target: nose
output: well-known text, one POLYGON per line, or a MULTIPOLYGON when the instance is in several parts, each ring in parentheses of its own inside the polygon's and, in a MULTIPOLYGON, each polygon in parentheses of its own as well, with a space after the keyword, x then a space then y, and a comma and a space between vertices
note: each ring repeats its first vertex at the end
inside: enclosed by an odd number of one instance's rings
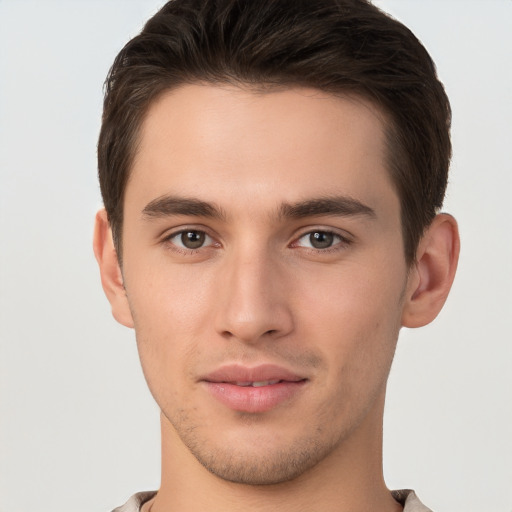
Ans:
POLYGON ((263 251, 245 255, 234 254, 223 262, 222 272, 219 273, 216 325, 217 332, 223 337, 251 344, 260 342, 264 340, 275 340, 288 334, 293 331, 294 325, 290 297, 290 289, 286 285, 286 270, 263 251))

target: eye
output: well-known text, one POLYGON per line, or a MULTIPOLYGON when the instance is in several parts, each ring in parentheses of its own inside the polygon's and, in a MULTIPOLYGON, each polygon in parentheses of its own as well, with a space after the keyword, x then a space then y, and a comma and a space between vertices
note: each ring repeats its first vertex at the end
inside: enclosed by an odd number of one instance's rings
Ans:
POLYGON ((346 239, 339 235, 329 231, 316 230, 305 234, 297 240, 295 245, 297 246, 321 250, 330 248, 341 243, 349 243, 346 239))
POLYGON ((183 249, 195 250, 207 246, 212 245, 213 241, 211 237, 207 235, 204 231, 194 230, 184 230, 170 236, 167 240, 176 246, 183 249))

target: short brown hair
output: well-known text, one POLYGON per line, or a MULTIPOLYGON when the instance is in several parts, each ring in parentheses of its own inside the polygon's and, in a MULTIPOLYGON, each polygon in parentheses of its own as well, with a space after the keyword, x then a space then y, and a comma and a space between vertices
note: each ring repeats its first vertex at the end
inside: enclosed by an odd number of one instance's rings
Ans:
POLYGON ((263 87, 304 86, 335 94, 355 94, 370 100, 384 112, 388 121, 387 131, 389 172, 400 199, 403 237, 407 263, 414 262, 417 245, 426 227, 430 224, 443 202, 451 153, 450 135, 451 109, 444 89, 437 77, 434 63, 425 49, 409 29, 365 0, 171 0, 147 22, 141 33, 126 44, 116 58, 106 80, 103 117, 98 146, 98 165, 101 190, 118 253, 121 258, 121 235, 124 193, 137 145, 141 125, 150 104, 163 92, 187 83, 224 83, 263 87))

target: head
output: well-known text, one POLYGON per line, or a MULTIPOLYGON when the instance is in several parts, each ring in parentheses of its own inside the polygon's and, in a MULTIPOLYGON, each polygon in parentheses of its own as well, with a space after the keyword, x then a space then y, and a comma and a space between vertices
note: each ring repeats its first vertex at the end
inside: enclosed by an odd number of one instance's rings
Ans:
POLYGON ((107 78, 102 127, 98 147, 98 161, 101 190, 119 257, 122 258, 123 203, 132 165, 140 140, 141 125, 150 106, 159 96, 184 84, 204 83, 237 85, 263 91, 301 86, 336 95, 361 97, 375 105, 385 117, 387 168, 400 200, 405 258, 410 265, 414 262, 417 245, 424 231, 442 205, 446 187, 451 148, 449 133, 451 113, 449 103, 430 56, 410 30, 365 0, 262 0, 247 2, 231 1, 175 0, 166 4, 146 25, 141 34, 131 40, 118 55, 107 78))
POLYGON ((376 466, 386 382, 401 325, 416 327, 432 321, 442 307, 453 279, 458 251, 455 221, 436 213, 443 199, 450 151, 448 102, 427 52, 407 29, 364 1, 346 0, 175 0, 165 5, 118 55, 108 79, 99 149, 99 173, 106 211, 98 215, 95 246, 105 290, 119 322, 135 328, 140 357, 148 384, 163 413, 163 428, 173 456, 190 469, 198 462, 223 479, 246 484, 270 484, 294 479, 313 469, 347 461, 350 479, 376 466))

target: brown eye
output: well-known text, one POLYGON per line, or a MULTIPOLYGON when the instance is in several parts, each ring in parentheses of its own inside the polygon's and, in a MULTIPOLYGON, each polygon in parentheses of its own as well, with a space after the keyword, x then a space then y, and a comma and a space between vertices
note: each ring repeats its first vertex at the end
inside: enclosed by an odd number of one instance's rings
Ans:
POLYGON ((179 248, 184 249, 192 250, 196 250, 204 247, 212 245, 214 242, 211 237, 207 235, 204 231, 196 230, 184 230, 176 233, 169 237, 168 241, 179 248))
POLYGON ((203 246, 205 242, 206 236, 204 232, 198 231, 186 231, 181 233, 180 240, 183 246, 189 249, 197 249, 203 246))
POLYGON ((333 248, 333 249, 337 248, 341 249, 351 244, 350 240, 334 232, 326 230, 315 230, 303 234, 293 245, 296 247, 302 247, 319 251, 333 248))
POLYGON ((321 231, 317 231, 309 234, 309 242, 312 247, 318 249, 323 249, 331 247, 333 245, 335 236, 333 233, 321 231))

